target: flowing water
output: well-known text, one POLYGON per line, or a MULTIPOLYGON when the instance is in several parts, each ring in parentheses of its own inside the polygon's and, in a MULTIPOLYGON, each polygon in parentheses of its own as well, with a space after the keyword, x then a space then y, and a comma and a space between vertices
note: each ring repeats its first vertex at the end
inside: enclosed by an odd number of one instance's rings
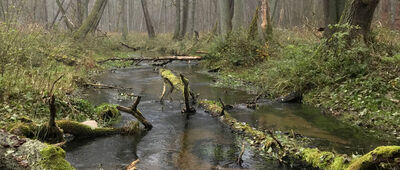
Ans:
MULTIPOLYGON (((187 118, 181 114, 182 102, 179 94, 173 94, 162 104, 158 101, 163 87, 163 80, 155 69, 147 64, 139 67, 109 71, 97 77, 98 81, 104 84, 133 88, 129 92, 143 97, 139 107, 143 114, 154 126, 152 130, 141 136, 124 136, 118 135, 100 138, 76 141, 68 144, 66 149, 67 153, 66 158, 72 165, 78 169, 122 169, 136 159, 141 159, 137 167, 141 169, 272 169, 291 169, 280 165, 275 161, 265 159, 250 149, 246 149, 243 158, 243 167, 239 167, 236 162, 242 146, 239 137, 204 111, 198 108, 197 113, 187 118)), ((200 98, 215 99, 221 97, 224 102, 236 106, 230 111, 238 120, 247 122, 256 127, 261 128, 288 131, 292 130, 306 136, 312 137, 316 146, 347 153, 355 151, 362 152, 376 146, 379 142, 368 140, 359 131, 341 124, 337 121, 321 114, 317 109, 299 104, 279 104, 271 102, 265 104, 256 110, 249 110, 242 104, 255 97, 243 91, 214 87, 212 85, 212 78, 206 74, 200 73, 201 69, 195 64, 182 63, 178 62, 169 66, 172 70, 183 73, 190 81, 190 85, 193 90, 200 94, 200 98)), ((133 100, 125 95, 121 95, 122 91, 106 89, 90 89, 85 92, 89 101, 95 104, 108 103, 130 106, 133 100)), ((128 114, 122 112, 122 121, 116 126, 120 126, 136 118, 128 114)))

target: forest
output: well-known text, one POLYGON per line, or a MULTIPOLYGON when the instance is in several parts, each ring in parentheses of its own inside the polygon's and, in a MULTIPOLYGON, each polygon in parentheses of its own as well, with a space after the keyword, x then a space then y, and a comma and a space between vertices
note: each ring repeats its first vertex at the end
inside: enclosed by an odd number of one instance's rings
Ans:
POLYGON ((341 170, 400 169, 400 0, 0 0, 0 169, 36 169, 51 170, 96 169, 313 169, 341 170))

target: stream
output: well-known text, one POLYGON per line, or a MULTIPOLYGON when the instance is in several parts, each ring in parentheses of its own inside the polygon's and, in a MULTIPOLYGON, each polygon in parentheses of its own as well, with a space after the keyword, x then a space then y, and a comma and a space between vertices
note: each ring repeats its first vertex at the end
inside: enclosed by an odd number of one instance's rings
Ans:
MULTIPOLYGON (((139 108, 143 114, 154 126, 152 130, 141 136, 127 136, 117 135, 93 139, 74 141, 66 145, 66 158, 76 169, 123 169, 133 161, 140 158, 140 162, 136 165, 140 169, 285 169, 292 168, 281 165, 276 161, 266 159, 256 152, 248 148, 244 151, 242 168, 236 164, 236 160, 241 150, 242 144, 240 136, 236 134, 198 107, 197 113, 187 118, 181 114, 181 110, 184 106, 181 95, 175 92, 166 99, 162 105, 159 101, 163 86, 163 81, 157 70, 150 65, 143 65, 132 68, 110 70, 96 77, 99 82, 110 85, 133 88, 127 92, 143 96, 139 108)), ((266 102, 256 110, 247 109, 245 103, 256 96, 244 91, 214 87, 212 77, 204 73, 196 63, 174 62, 167 68, 183 73, 190 81, 190 87, 204 99, 217 100, 220 96, 225 103, 235 106, 229 112, 240 121, 246 122, 257 128, 279 130, 287 132, 292 131, 311 138, 314 146, 329 150, 334 150, 340 153, 358 153, 362 154, 383 143, 367 136, 356 128, 346 126, 333 118, 323 115, 320 110, 306 105, 298 104, 284 104, 272 102, 266 102)), ((96 105, 104 103, 118 104, 126 106, 131 106, 133 98, 121 95, 121 91, 110 89, 89 89, 84 92, 88 100, 96 105)), ((133 116, 122 112, 122 119, 116 126, 121 126, 130 121, 136 120, 133 116)))

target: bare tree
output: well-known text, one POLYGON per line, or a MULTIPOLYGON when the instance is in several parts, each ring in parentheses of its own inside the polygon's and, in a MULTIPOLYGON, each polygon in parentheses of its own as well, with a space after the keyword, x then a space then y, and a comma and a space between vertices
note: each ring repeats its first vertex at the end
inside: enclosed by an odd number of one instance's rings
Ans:
POLYGON ((181 22, 181 8, 180 1, 182 0, 175 0, 175 29, 173 39, 179 39, 179 37, 181 26, 180 28, 181 22))
POLYGON ((127 8, 127 1, 125 0, 121 0, 119 1, 120 5, 120 9, 122 14, 121 18, 122 16, 121 22, 122 22, 121 26, 122 36, 123 40, 127 40, 128 30, 127 13, 126 14, 127 8))
POLYGON ((262 22, 261 26, 264 36, 265 39, 268 40, 269 40, 272 35, 273 27, 272 29, 272 24, 270 16, 270 9, 268 0, 262 0, 261 10, 262 12, 262 22))
POLYGON ((179 38, 180 39, 184 38, 184 37, 186 34, 188 22, 189 6, 189 0, 183 0, 182 13, 181 26, 179 38))
POLYGON ((222 35, 226 35, 232 31, 232 20, 234 12, 234 0, 219 0, 221 13, 221 31, 222 35))
POLYGON ((142 7, 145 20, 147 29, 148 35, 150 38, 154 38, 155 37, 155 33, 154 28, 152 24, 152 23, 148 10, 147 5, 147 1, 145 0, 141 0, 142 7))
POLYGON ((88 17, 84 21, 82 25, 74 35, 74 38, 77 39, 81 39, 86 37, 89 32, 94 32, 97 28, 98 25, 100 21, 106 5, 108 1, 109 0, 96 0, 95 4, 88 17))

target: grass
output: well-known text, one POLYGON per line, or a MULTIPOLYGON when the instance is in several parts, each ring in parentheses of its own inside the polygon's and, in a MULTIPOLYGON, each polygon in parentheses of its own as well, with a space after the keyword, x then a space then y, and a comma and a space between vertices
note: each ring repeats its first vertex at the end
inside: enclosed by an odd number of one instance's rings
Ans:
POLYGON ((375 27, 373 32, 376 40, 372 45, 368 46, 358 39, 354 40, 350 49, 345 40, 349 33, 344 32, 338 33, 328 43, 320 37, 320 33, 310 31, 305 28, 297 28, 293 30, 275 30, 273 40, 266 43, 258 40, 252 46, 244 33, 232 33, 236 36, 232 42, 228 37, 226 41, 218 40, 209 46, 210 53, 209 60, 203 63, 210 68, 221 68, 217 85, 241 88, 245 86, 255 89, 256 93, 264 93, 274 98, 296 91, 304 94, 304 103, 309 103, 327 110, 340 119, 352 125, 359 126, 388 135, 400 137, 400 130, 398 126, 400 122, 400 82, 400 64, 399 60, 400 50, 400 39, 399 32, 380 27, 375 27), (242 41, 244 45, 238 46, 242 41), (324 45, 330 45, 331 49, 324 45))

